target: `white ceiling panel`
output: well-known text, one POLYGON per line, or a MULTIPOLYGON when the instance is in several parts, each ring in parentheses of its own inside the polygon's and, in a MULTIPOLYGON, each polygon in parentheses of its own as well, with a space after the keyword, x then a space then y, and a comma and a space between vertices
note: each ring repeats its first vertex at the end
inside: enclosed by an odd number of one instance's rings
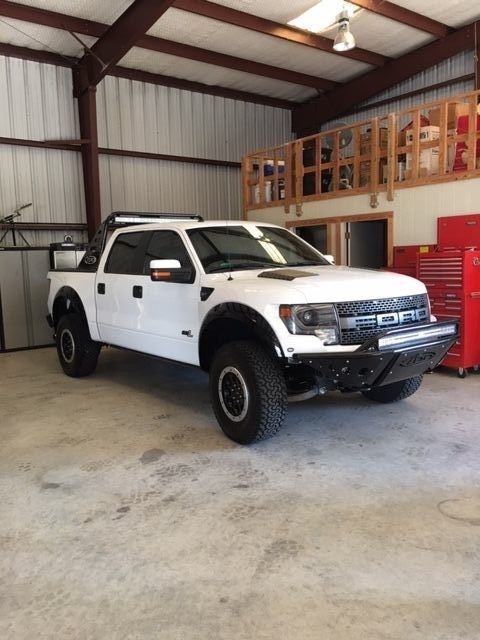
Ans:
POLYGON ((480 19, 480 4, 478 0, 422 0, 422 3, 417 0, 395 0, 395 3, 401 6, 453 27, 460 27, 480 19))
MULTIPOLYGON (((366 49, 391 57, 397 57, 426 44, 434 40, 434 36, 395 21, 362 9, 352 17, 350 23, 351 31, 355 38, 357 46, 366 49)), ((322 34, 330 37, 335 37, 336 27, 322 34)))
MULTIPOLYGON (((22 21, 0 17, 0 42, 11 44, 18 46, 48 51, 61 54, 66 56, 81 57, 83 54, 83 50, 80 44, 66 31, 22 21)), ((91 46, 95 41, 95 39, 81 34, 80 38, 87 46, 91 46)))
POLYGON ((217 85, 228 88, 256 93, 287 100, 304 101, 316 95, 315 90, 289 83, 259 76, 173 56, 154 52, 135 47, 121 60, 120 65, 198 82, 209 85, 217 85))
POLYGON ((336 81, 345 81, 370 70, 371 66, 360 62, 283 40, 253 31, 175 9, 171 9, 147 32, 151 35, 186 44, 266 64, 336 81))
POLYGON ((15 0, 16 3, 74 16, 95 21, 104 22, 109 24, 114 22, 128 7, 134 0, 15 0))
POLYGON ((282 23, 286 23, 317 4, 319 0, 221 0, 211 0, 212 2, 241 11, 282 23))

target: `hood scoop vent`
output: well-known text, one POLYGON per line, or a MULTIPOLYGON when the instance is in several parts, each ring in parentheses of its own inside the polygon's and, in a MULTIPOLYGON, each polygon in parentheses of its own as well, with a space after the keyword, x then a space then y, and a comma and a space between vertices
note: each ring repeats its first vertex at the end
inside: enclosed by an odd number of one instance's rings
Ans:
POLYGON ((280 280, 291 281, 297 278, 316 276, 318 274, 312 272, 297 270, 299 269, 273 269, 275 270, 264 271, 257 276, 260 278, 265 278, 276 279, 280 280))

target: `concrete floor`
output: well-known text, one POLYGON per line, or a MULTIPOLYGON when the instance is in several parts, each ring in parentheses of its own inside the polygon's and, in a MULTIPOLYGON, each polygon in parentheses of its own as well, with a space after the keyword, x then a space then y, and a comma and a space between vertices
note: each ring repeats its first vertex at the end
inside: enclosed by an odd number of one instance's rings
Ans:
POLYGON ((60 372, 54 349, 1 355, 0 498, 0 636, 2 640, 44 639, 278 640, 479 639, 480 631, 480 376, 459 380, 448 371, 427 377, 420 393, 401 404, 388 406, 370 404, 358 395, 333 395, 290 406, 286 426, 276 438, 248 448, 233 445, 218 429, 209 405, 206 376, 200 372, 113 350, 103 351, 97 373, 86 379, 69 379, 60 372))

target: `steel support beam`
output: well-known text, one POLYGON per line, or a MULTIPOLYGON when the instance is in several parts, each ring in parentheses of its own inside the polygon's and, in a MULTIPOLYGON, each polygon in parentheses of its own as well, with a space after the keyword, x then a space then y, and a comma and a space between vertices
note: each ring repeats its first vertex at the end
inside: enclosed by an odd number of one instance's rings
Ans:
POLYGON ((454 30, 440 22, 423 15, 390 2, 387 0, 348 0, 353 4, 382 16, 431 34, 438 38, 445 37, 454 30))
POLYGON ((390 62, 382 68, 371 71, 328 93, 298 107, 293 111, 292 126, 294 132, 300 137, 316 132, 323 123, 334 119, 349 111, 358 104, 446 59, 466 50, 473 50, 475 46, 475 32, 474 23, 456 31, 446 37, 431 43, 413 51, 390 62))
POLYGON ((138 40, 168 9, 174 0, 135 0, 126 10, 104 33, 80 61, 75 72, 74 87, 76 98, 90 87, 97 85, 114 65, 136 44, 138 40))
POLYGON ((98 134, 97 129, 96 96, 96 87, 89 87, 81 95, 78 99, 78 103, 80 130, 81 138, 89 141, 81 145, 87 225, 89 240, 93 237, 101 221, 100 181, 99 168, 98 134))

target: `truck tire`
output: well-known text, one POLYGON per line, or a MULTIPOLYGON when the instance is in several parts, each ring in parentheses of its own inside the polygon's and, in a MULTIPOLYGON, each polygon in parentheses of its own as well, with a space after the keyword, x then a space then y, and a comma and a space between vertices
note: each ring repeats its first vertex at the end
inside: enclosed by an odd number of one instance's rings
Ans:
POLYGON ((222 346, 214 355, 210 373, 210 390, 213 409, 218 422, 225 434, 234 441, 240 444, 249 444, 272 436, 279 430, 285 418, 287 403, 287 394, 285 380, 281 369, 259 344, 252 341, 235 341, 222 346))
POLYGON ((419 375, 408 379, 379 387, 373 388, 367 391, 362 391, 363 395, 367 398, 374 401, 384 403, 393 403, 407 398, 413 395, 418 390, 422 383, 423 375, 419 375))
POLYGON ((99 354, 101 348, 101 344, 92 340, 90 336, 88 328, 84 320, 76 313, 70 313, 61 317, 56 328, 56 344, 58 357, 61 365, 66 375, 73 377, 80 377, 89 375, 95 370, 99 354))

